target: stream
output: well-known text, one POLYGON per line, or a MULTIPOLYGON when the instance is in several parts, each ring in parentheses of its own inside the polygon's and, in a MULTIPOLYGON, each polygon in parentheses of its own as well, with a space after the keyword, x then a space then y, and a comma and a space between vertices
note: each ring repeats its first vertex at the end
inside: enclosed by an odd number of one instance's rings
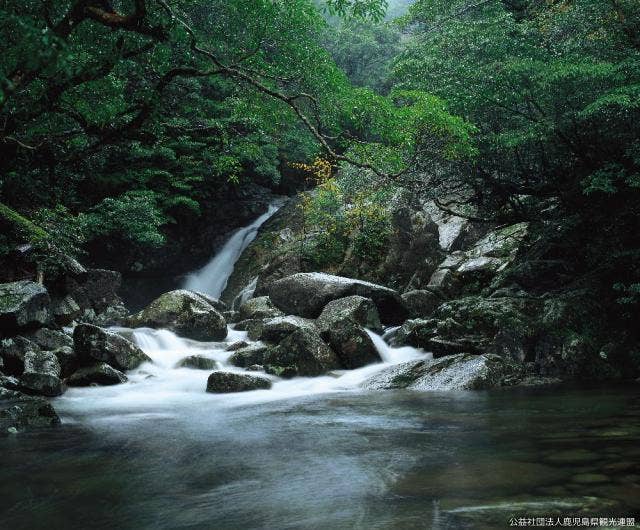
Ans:
MULTIPOLYGON (((198 342, 182 338, 167 330, 114 328, 139 346, 153 359, 128 374, 129 382, 118 386, 72 388, 52 402, 64 422, 59 428, 31 431, 0 440, 0 528, 19 529, 365 529, 506 529, 512 516, 561 516, 634 517, 640 522, 640 398, 637 386, 516 388, 483 392, 365 391, 360 384, 371 375, 391 365, 431 355, 411 347, 390 348, 380 336, 369 332, 383 362, 355 370, 339 371, 320 377, 283 380, 272 376, 272 389, 230 394, 211 394, 204 392, 210 371, 176 367, 181 360, 194 354, 210 358, 223 370, 244 371, 228 364, 227 345, 248 337, 231 326, 224 342, 198 342)), ((210 264, 187 280, 191 286, 219 296, 242 251, 275 207, 247 228, 237 232, 210 264)))

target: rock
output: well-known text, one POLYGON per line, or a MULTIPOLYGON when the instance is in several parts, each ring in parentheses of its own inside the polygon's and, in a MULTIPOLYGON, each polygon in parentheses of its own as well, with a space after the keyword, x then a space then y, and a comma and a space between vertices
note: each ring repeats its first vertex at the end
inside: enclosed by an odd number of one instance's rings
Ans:
POLYGON ((273 318, 274 317, 282 316, 285 314, 274 306, 271 300, 268 296, 263 296, 250 299, 243 303, 239 308, 240 320, 273 318))
POLYGON ((15 377, 11 376, 6 376, 0 373, 0 391, 5 390, 19 390, 20 386, 19 380, 15 377))
POLYGON ((295 316, 284 316, 272 318, 264 321, 260 326, 249 326, 249 337, 255 340, 262 340, 275 343, 279 342, 298 329, 308 329, 315 330, 316 326, 313 320, 295 316))
POLYGON ((298 329, 288 336, 275 348, 269 350, 265 356, 264 363, 266 372, 283 377, 304 376, 318 376, 334 369, 340 368, 340 363, 338 358, 328 345, 324 343, 318 332, 310 329, 298 329))
POLYGON ((264 367, 261 365, 256 364, 254 365, 253 365, 246 367, 246 371, 257 371, 264 372, 264 367))
POLYGON ((409 345, 418 348, 425 348, 429 346, 430 339, 434 337, 436 333, 437 325, 438 321, 433 319, 423 320, 425 319, 414 319, 412 320, 407 320, 398 330, 394 332, 390 342, 392 346, 396 347, 409 345))
POLYGON ((104 330, 96 326, 88 324, 79 324, 74 330, 74 349, 81 363, 91 364, 97 361, 102 361, 121 371, 131 370, 136 368, 145 362, 151 362, 150 358, 139 348, 134 344, 121 336, 104 330))
POLYGON ((332 326, 322 331, 321 336, 331 347, 338 357, 343 368, 350 369, 355 369, 370 364, 382 361, 378 352, 370 337, 362 327, 349 318, 344 318, 341 320, 333 322, 332 326))
POLYGON ((340 321, 346 318, 351 320, 355 323, 375 331, 381 331, 382 327, 377 308, 371 299, 356 295, 330 301, 324 308, 317 321, 317 325, 321 331, 330 329, 334 322, 340 321))
POLYGON ((26 338, 39 346, 42 350, 53 350, 64 347, 73 347, 73 340, 72 336, 66 333, 52 329, 46 328, 41 328, 36 331, 26 336, 26 338))
POLYGON ((402 295, 402 298, 407 308, 411 318, 423 318, 428 317, 432 314, 442 301, 441 297, 433 292, 428 290, 412 290, 402 295))
POLYGON ((51 397, 60 395, 64 392, 65 388, 60 378, 61 372, 61 367, 57 358, 52 352, 28 352, 25 357, 24 364, 24 371, 20 379, 20 385, 21 389, 28 393, 32 393, 51 397))
POLYGON ((404 388, 427 391, 464 390, 482 390, 510 384, 518 374, 518 368, 501 357, 490 354, 480 355, 460 354, 433 360, 422 360, 412 361, 391 367, 378 373, 363 383, 364 388, 373 389, 381 389, 404 388))
POLYGON ((0 355, 3 360, 3 368, 4 372, 10 375, 21 375, 24 370, 24 361, 25 357, 28 352, 36 352, 40 351, 40 347, 35 343, 21 336, 10 338, 0 340, 0 355))
POLYGON ((61 377, 67 377, 77 369, 79 365, 79 359, 73 348, 72 348, 66 346, 58 348, 51 352, 56 356, 61 367, 61 377))
POLYGON ((122 279, 121 274, 115 271, 102 269, 88 269, 85 274, 79 276, 73 276, 65 278, 65 291, 80 307, 82 311, 89 309, 93 310, 96 315, 99 315, 112 306, 119 306, 122 302, 117 293, 121 285, 122 279))
POLYGON ((128 381, 127 375, 113 368, 105 363, 97 363, 97 364, 85 367, 79 369, 67 378, 66 383, 70 386, 88 386, 99 385, 103 386, 120 384, 128 381))
POLYGON ((235 324, 233 328, 236 330, 241 331, 248 331, 248 329, 252 326, 259 325, 263 324, 261 319, 246 319, 248 320, 243 320, 235 324))
POLYGON ((477 354, 481 353, 476 344, 471 340, 464 338, 457 340, 449 340, 436 336, 428 339, 424 348, 426 351, 431 352, 434 358, 438 358, 463 353, 477 354))
POLYGON ((52 308, 53 317, 57 325, 64 326, 70 325, 75 320, 79 319, 83 313, 83 312, 78 303, 69 295, 68 295, 60 299, 54 299, 51 306, 52 308))
POLYGON ((212 300, 199 293, 185 290, 178 290, 165 293, 151 303, 145 309, 129 318, 128 323, 132 327, 167 328, 184 337, 202 341, 216 341, 224 339, 227 334, 227 324, 222 314, 214 306, 212 300))
POLYGON ((226 321, 230 324, 239 322, 241 320, 239 311, 233 310, 227 310, 222 313, 226 321))
POLYGON ((207 381, 206 391, 210 393, 229 393, 240 392, 264 389, 269 389, 272 385, 271 381, 267 378, 239 373, 218 371, 211 374, 207 381))
POLYGON ((203 370, 207 370, 216 369, 218 366, 218 362, 212 359, 205 357, 201 355, 192 355, 181 360, 177 365, 177 367, 182 367, 203 370))
POLYGON ((43 398, 28 396, 20 392, 9 390, 0 389, 0 434, 22 431, 28 428, 36 427, 49 427, 60 423, 60 419, 49 402, 43 398))
POLYGON ((11 283, 0 284, 0 334, 10 336, 21 331, 41 327, 51 322, 50 299, 48 291, 40 284, 25 280, 11 283))
POLYGON ((240 340, 232 343, 225 348, 225 351, 235 351, 245 347, 249 346, 249 342, 242 340, 240 340))
POLYGON ((317 318, 328 303, 334 300, 354 295, 358 295, 372 299, 377 308, 383 323, 393 324, 402 322, 406 318, 407 312, 401 298, 397 292, 392 289, 379 285, 359 280, 321 273, 298 273, 273 282, 267 288, 268 294, 274 305, 286 313, 311 318, 317 318))
POLYGON ((264 360, 265 355, 269 349, 267 346, 260 344, 253 344, 246 347, 239 349, 229 358, 229 362, 235 366, 242 367, 247 367, 253 365, 262 365, 264 360))

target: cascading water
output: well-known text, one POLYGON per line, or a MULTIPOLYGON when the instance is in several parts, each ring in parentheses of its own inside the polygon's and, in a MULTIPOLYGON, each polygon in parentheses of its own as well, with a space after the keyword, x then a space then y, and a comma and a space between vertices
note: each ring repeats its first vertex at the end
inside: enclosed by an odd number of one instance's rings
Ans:
POLYGON ((275 203, 270 205, 266 212, 249 225, 236 231, 228 240, 210 262, 201 269, 189 275, 184 284, 185 289, 202 292, 218 299, 226 287, 229 278, 233 272, 234 266, 242 253, 256 237, 259 229, 280 207, 282 203, 275 203))

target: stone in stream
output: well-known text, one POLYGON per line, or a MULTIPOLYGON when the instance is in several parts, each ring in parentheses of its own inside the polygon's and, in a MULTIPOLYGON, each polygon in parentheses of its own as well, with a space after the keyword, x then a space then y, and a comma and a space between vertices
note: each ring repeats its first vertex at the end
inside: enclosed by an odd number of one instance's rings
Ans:
POLYGON ((382 361, 378 352, 371 338, 362 327, 349 318, 345 318, 333 322, 332 326, 321 332, 321 336, 331 347, 336 353, 343 368, 350 369, 360 368, 366 365, 382 361))
POLYGON ((10 336, 19 332, 44 326, 51 322, 50 297, 46 287, 31 281, 24 280, 16 282, 0 284, 0 335, 10 336))
POLYGON ((520 370, 516 365, 501 357, 493 354, 475 355, 463 353, 432 360, 422 360, 412 361, 393 366, 374 375, 363 383, 363 387, 369 389, 392 389, 403 388, 427 391, 465 390, 481 390, 508 385, 515 383, 520 375, 520 370))
POLYGON ((305 329, 316 330, 315 322, 310 319, 306 319, 301 317, 289 315, 272 318, 265 320, 259 325, 251 325, 248 330, 250 339, 261 340, 274 343, 278 343, 295 331, 299 329, 305 329))
POLYGON ((135 369, 143 363, 152 361, 140 348, 120 335, 106 331, 96 326, 88 324, 79 324, 74 330, 74 349, 81 363, 91 364, 97 361, 105 362, 118 370, 125 371, 135 369))
POLYGON ((24 361, 25 357, 28 352, 36 352, 40 351, 40 347, 35 343, 21 336, 10 338, 0 339, 0 356, 3 360, 3 370, 6 374, 20 376, 24 370, 24 361))
POLYGON ((206 391, 210 393, 229 393, 240 392, 264 389, 269 389, 272 385, 271 381, 267 378, 240 373, 218 371, 212 373, 207 380, 207 384, 206 391))
POLYGON ((372 299, 361 296, 355 295, 331 301, 324 308, 317 321, 317 325, 321 332, 329 330, 335 322, 343 320, 348 318, 357 324, 375 331, 381 331, 382 327, 377 309, 372 299))
POLYGON ((322 339, 317 331, 310 329, 298 329, 286 338, 276 347, 269 350, 264 358, 265 372, 283 377, 306 376, 317 376, 341 367, 340 362, 336 354, 322 339))
POLYGON ((49 351, 64 347, 73 347, 73 340, 72 336, 64 332, 47 328, 41 328, 26 336, 26 338, 38 345, 41 349, 49 351))
POLYGON ((248 342, 243 340, 239 340, 228 345, 225 349, 225 351, 235 351, 250 345, 249 344, 248 342))
POLYGON ((201 355, 192 355, 181 360, 175 367, 182 367, 203 370, 209 370, 214 369, 218 367, 218 362, 212 359, 205 357, 201 355))
POLYGON ((441 296, 429 290, 413 290, 402 294, 402 298, 409 312, 409 316, 412 318, 424 318, 430 316, 440 304, 442 300, 441 296))
POLYGON ((256 319, 271 318, 281 316, 285 316, 283 312, 274 306, 271 300, 268 296, 260 296, 262 297, 253 298, 248 300, 241 305, 239 309, 239 320, 256 319))
POLYGON ((233 365, 239 367, 247 367, 253 365, 263 365, 265 355, 269 349, 268 346, 261 344, 251 344, 234 352, 229 359, 229 362, 233 365))
POLYGON ((227 323, 220 311, 224 307, 221 302, 200 293, 184 290, 176 290, 165 293, 155 300, 144 309, 128 319, 128 326, 135 327, 165 328, 171 330, 180 336, 200 341, 216 341, 223 340, 227 335, 227 323))
POLYGON ((377 308, 383 323, 390 324, 399 324, 407 317, 407 311, 399 294, 395 290, 379 285, 359 280, 322 273, 298 273, 273 282, 265 287, 274 305, 286 313, 311 318, 317 318, 328 303, 335 300, 353 295, 357 295, 372 299, 377 308))
POLYGON ((57 357, 51 352, 41 352, 28 352, 25 357, 24 364, 24 371, 20 378, 20 387, 24 392, 53 397, 60 395, 64 392, 65 388, 63 383, 60 378, 61 372, 61 368, 57 357))
POLYGON ((31 427, 49 427, 60 423, 60 420, 54 409, 48 401, 40 397, 29 396, 17 391, 0 388, 0 436, 21 431, 31 427))
POLYGON ((128 381, 127 375, 113 368, 105 363, 98 363, 94 365, 83 367, 79 369, 66 379, 66 383, 70 386, 89 386, 98 385, 103 386, 120 384, 128 381))

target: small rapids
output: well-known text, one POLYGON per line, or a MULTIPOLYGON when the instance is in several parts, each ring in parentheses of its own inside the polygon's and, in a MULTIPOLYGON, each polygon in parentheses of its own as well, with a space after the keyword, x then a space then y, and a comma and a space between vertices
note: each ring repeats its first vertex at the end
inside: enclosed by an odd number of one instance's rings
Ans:
POLYGON ((426 358, 428 354, 410 347, 394 348, 387 345, 380 335, 368 331, 380 355, 382 362, 351 370, 337 370, 323 376, 285 379, 267 375, 273 382, 272 389, 228 394, 213 394, 205 392, 207 379, 212 371, 177 366, 184 358, 195 355, 214 360, 217 364, 217 370, 245 372, 242 368, 235 367, 228 362, 233 352, 225 349, 231 344, 240 340, 248 341, 246 332, 230 329, 224 342, 200 342, 182 338, 169 330, 111 328, 135 343, 153 360, 126 374, 130 382, 120 385, 103 387, 71 388, 57 402, 57 409, 73 418, 82 416, 84 421, 99 423, 114 420, 166 417, 177 417, 203 406, 219 409, 335 392, 361 391, 362 382, 386 367, 413 359, 426 358))

